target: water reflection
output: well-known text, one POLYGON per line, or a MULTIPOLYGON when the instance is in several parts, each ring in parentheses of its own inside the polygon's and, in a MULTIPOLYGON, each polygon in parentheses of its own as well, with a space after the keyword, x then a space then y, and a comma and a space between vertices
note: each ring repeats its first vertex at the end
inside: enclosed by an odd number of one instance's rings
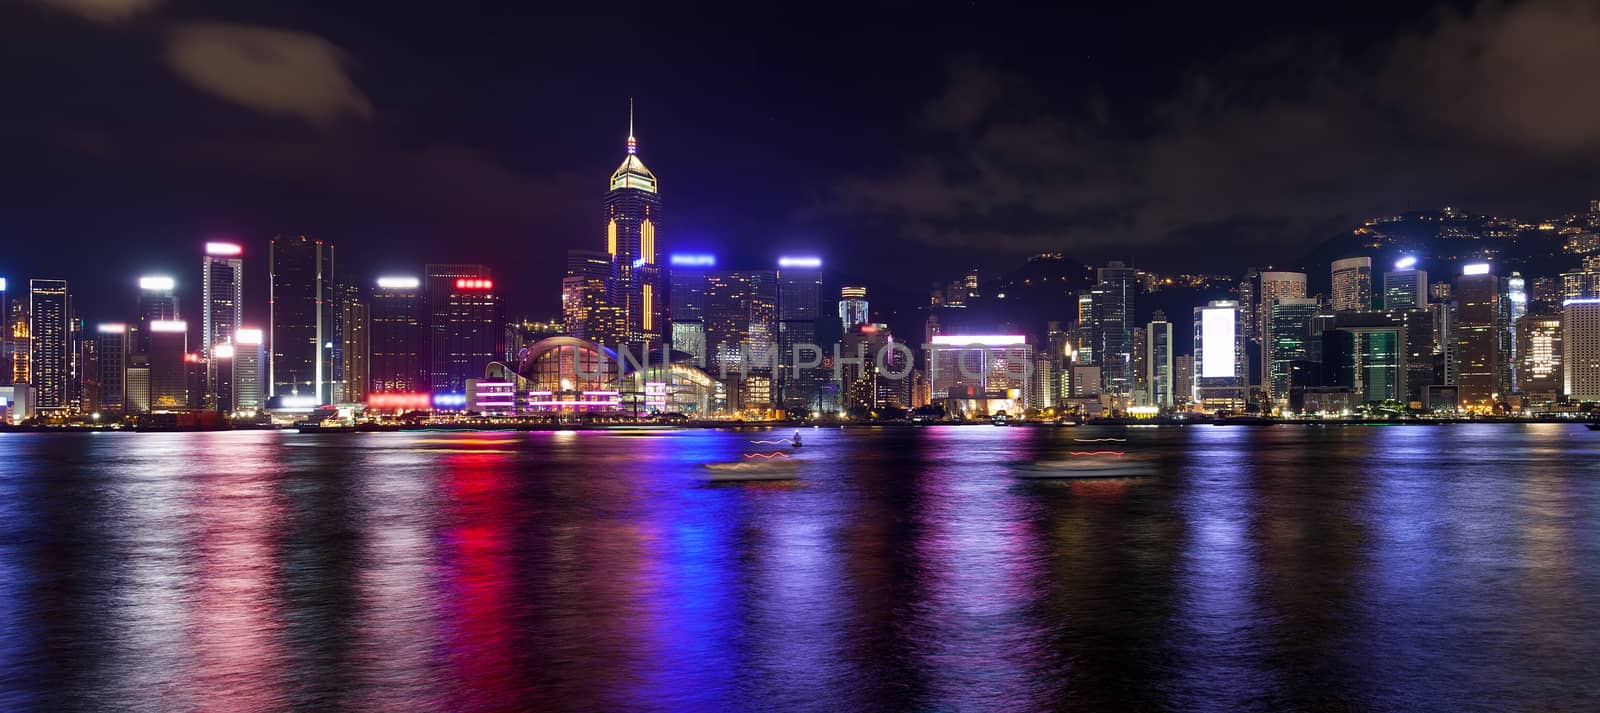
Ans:
POLYGON ((1600 649, 1600 441, 1573 427, 1466 425, 1432 428, 878 429, 806 431, 798 483, 705 483, 703 462, 733 459, 768 432, 378 434, 350 437, 264 433, 0 437, 0 650, 0 709, 257 710, 356 708, 393 711, 559 709, 1232 709, 1587 708, 1600 691, 1585 673, 1600 649), (1018 481, 1007 464, 1062 456, 1094 437, 1118 437, 1161 463, 1158 478, 1074 482, 1018 481))

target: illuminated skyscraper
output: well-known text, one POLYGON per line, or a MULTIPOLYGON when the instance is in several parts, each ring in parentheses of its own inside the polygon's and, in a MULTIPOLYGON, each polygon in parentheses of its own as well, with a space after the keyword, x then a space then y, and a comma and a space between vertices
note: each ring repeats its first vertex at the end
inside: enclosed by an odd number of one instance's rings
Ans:
POLYGON ((1367 257, 1353 257, 1334 261, 1331 268, 1332 286, 1330 306, 1334 312, 1371 310, 1372 305, 1372 290, 1371 259, 1367 257))
POLYGON ((370 307, 358 285, 341 283, 335 286, 334 325, 332 338, 334 343, 333 386, 335 403, 355 403, 364 402, 367 394, 370 374, 370 307))
POLYGON ((271 284, 269 339, 271 358, 269 366, 270 397, 297 396, 301 398, 314 397, 319 404, 331 401, 332 325, 334 262, 334 246, 303 236, 280 236, 271 240, 270 255, 271 284))
POLYGON ((1286 406, 1290 397, 1291 379, 1291 366, 1295 361, 1316 360, 1320 356, 1311 354, 1310 343, 1312 319, 1320 309, 1320 302, 1314 298, 1282 296, 1274 299, 1267 313, 1268 319, 1265 332, 1263 365, 1264 375, 1263 381, 1269 401, 1280 407, 1286 406))
POLYGON ((35 279, 30 281, 29 326, 32 383, 36 396, 37 410, 42 413, 62 413, 70 408, 69 392, 72 358, 70 340, 70 318, 72 309, 66 280, 35 279))
POLYGON ((1428 272, 1416 268, 1417 260, 1413 256, 1402 259, 1395 264, 1395 269, 1384 273, 1383 278, 1383 308, 1387 310, 1405 309, 1406 310, 1427 308, 1428 272))
POLYGON ((1306 298, 1306 274, 1301 272, 1268 271, 1260 273, 1259 302, 1256 313, 1257 325, 1254 332, 1261 340, 1265 341, 1271 306, 1274 300, 1282 298, 1306 298))
POLYGON ((1495 400, 1508 396, 1511 390, 1510 302, 1506 280, 1493 273, 1490 264, 1464 265, 1462 275, 1458 276, 1453 292, 1457 306, 1452 330, 1456 345, 1456 383, 1458 387, 1459 401, 1463 408, 1486 410, 1492 407, 1495 400))
POLYGON ((838 312, 841 322, 843 333, 847 333, 854 326, 870 322, 869 305, 866 288, 858 286, 847 286, 841 288, 841 298, 838 304, 838 312))
POLYGON ((1517 358, 1517 390, 1533 403, 1547 403, 1555 401, 1562 393, 1564 371, 1563 362, 1564 354, 1561 311, 1526 314, 1516 325, 1518 351, 1517 358))
POLYGON ((1571 400, 1579 402, 1600 402, 1600 297, 1568 298, 1563 304, 1562 330, 1563 367, 1565 390, 1571 400))
POLYGON ((597 251, 571 250, 567 252, 567 269, 562 285, 563 324, 568 335, 614 347, 624 341, 625 327, 622 310, 613 297, 615 266, 609 254, 597 251))
POLYGON ((1248 395, 1248 364, 1244 335, 1236 302, 1231 300, 1211 301, 1207 306, 1194 308, 1194 341, 1196 372, 1193 377, 1194 387, 1193 400, 1208 410, 1217 411, 1242 412, 1246 406, 1248 395))
POLYGON ((726 384, 731 407, 737 409, 768 408, 775 404, 772 364, 777 354, 777 276, 774 270, 720 271, 708 274, 705 298, 705 334, 709 371, 726 384))
MULTIPOLYGON (((10 314, 10 304, 8 296, 6 278, 0 276, 0 386, 8 386, 12 384, 12 350, 10 314)), ((4 418, 0 418, 0 423, 4 422, 4 418)))
POLYGON ((671 344, 673 350, 693 355, 697 364, 704 366, 708 364, 706 342, 706 294, 709 284, 708 279, 716 264, 715 256, 708 254, 675 254, 670 257, 669 311, 671 320, 671 344))
POLYGON ((1156 310, 1151 321, 1146 325, 1146 357, 1144 361, 1147 372, 1146 380, 1151 405, 1155 406, 1163 410, 1171 410, 1176 404, 1175 395, 1173 326, 1162 310, 1156 310))
POLYGON ((777 274, 778 348, 777 355, 779 366, 776 375, 778 386, 778 403, 785 409, 820 410, 819 396, 825 377, 821 366, 800 368, 797 375, 794 365, 797 360, 794 352, 798 346, 804 353, 797 359, 802 363, 821 359, 820 349, 814 353, 807 350, 817 344, 818 321, 821 316, 821 294, 822 286, 821 259, 814 257, 781 257, 777 274))
POLYGON ((1095 358, 1102 368, 1102 387, 1104 392, 1116 394, 1130 394, 1134 385, 1132 330, 1136 322, 1136 298, 1138 287, 1137 271, 1113 260, 1105 267, 1097 269, 1098 282, 1094 297, 1094 348, 1095 358))
POLYGON ((202 265, 202 328, 200 351, 207 364, 207 401, 224 413, 231 411, 231 405, 225 405, 218 397, 218 384, 223 381, 231 381, 231 363, 221 372, 211 360, 212 350, 219 344, 232 344, 234 333, 242 319, 242 249, 238 244, 222 242, 207 242, 205 246, 205 254, 202 265))
POLYGON ((661 220, 661 203, 656 179, 637 156, 637 143, 633 134, 631 102, 626 156, 611 177, 608 191, 603 199, 607 251, 614 265, 614 283, 610 296, 623 315, 626 341, 658 343, 665 328, 665 301, 657 262, 658 250, 657 234, 661 220))
POLYGON ((98 389, 96 404, 102 413, 112 416, 123 414, 127 407, 126 372, 128 360, 129 332, 128 325, 121 323, 99 323, 95 331, 95 357, 94 374, 98 389))
POLYGON ((379 277, 372 295, 370 383, 371 391, 377 393, 418 393, 424 391, 428 380, 423 368, 423 330, 421 317, 423 301, 421 279, 409 276, 379 277))
POLYGON ((263 367, 266 361, 263 330, 241 326, 235 332, 232 364, 233 382, 233 409, 235 413, 246 415, 257 413, 265 404, 264 379, 263 367))
POLYGON ((491 270, 486 266, 473 264, 430 264, 425 267, 425 284, 428 309, 425 313, 429 388, 435 394, 465 395, 467 379, 483 379, 488 363, 504 357, 504 320, 501 300, 497 292, 491 270))
POLYGON ((149 322, 159 320, 180 320, 179 305, 175 292, 175 280, 169 276, 154 275, 140 277, 138 283, 137 313, 138 321, 133 330, 136 334, 129 351, 137 358, 148 354, 150 341, 149 322))
POLYGON ((155 410, 187 407, 189 403, 188 392, 187 334, 189 325, 183 320, 156 320, 149 323, 150 343, 148 374, 149 408, 155 410))

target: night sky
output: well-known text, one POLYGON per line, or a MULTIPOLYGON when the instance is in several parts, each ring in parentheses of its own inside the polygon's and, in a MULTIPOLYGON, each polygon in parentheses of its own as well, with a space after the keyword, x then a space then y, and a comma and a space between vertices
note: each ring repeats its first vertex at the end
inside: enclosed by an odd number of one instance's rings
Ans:
MULTIPOLYGON (((1086 262, 1120 257, 1154 269, 1241 272, 1246 265, 1291 259, 1366 216, 1445 205, 1530 218, 1576 211, 1600 190, 1600 11, 1591 3, 1444 4, 1328 3, 1310 10, 1277 4, 1228 11, 1196 2, 1177 10, 1042 9, 1008 3, 798 4, 786 9, 747 5, 575 3, 554 15, 544 2, 494 6, 279 2, 194 3, 153 0, 14 0, 0 5, 4 38, 0 124, 0 276, 70 278, 86 319, 119 319, 140 272, 172 272, 195 300, 202 241, 228 235, 246 243, 251 295, 264 293, 266 240, 276 233, 305 233, 335 243, 345 276, 418 271, 425 261, 491 264, 517 316, 556 316, 564 250, 603 247, 599 199, 623 154, 629 96, 636 99, 640 155, 663 183, 665 249, 718 251, 725 266, 767 267, 779 251, 822 253, 833 276, 918 292, 969 267, 1005 269, 1029 253, 1057 249, 1086 262)), ((255 299, 246 318, 261 322, 265 304, 255 299)))

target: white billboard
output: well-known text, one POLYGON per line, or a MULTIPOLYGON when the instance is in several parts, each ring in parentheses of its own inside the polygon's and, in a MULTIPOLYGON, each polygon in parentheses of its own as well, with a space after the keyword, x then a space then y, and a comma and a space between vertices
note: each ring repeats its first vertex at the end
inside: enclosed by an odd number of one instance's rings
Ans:
POLYGON ((1203 360, 1201 377, 1206 378, 1230 378, 1235 376, 1235 332, 1236 326, 1235 307, 1218 307, 1202 309, 1202 340, 1203 360))

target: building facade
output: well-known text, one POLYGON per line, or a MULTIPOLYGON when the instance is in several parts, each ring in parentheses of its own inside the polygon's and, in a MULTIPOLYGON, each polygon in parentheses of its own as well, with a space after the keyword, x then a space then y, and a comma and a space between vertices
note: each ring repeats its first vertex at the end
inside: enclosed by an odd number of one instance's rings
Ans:
POLYGON ((331 403, 331 388, 333 307, 334 247, 306 235, 273 237, 270 246, 269 346, 271 351, 269 367, 270 397, 295 397, 301 400, 314 398, 318 404, 331 403))

